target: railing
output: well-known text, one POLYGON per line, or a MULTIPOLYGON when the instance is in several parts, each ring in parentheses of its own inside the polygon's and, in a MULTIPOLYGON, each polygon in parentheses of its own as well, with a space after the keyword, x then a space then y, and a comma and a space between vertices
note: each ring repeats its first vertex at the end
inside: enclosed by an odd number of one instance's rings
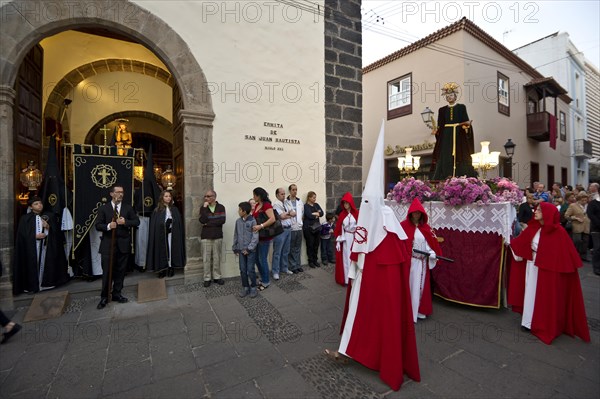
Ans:
POLYGON ((591 141, 584 139, 577 139, 575 140, 574 141, 574 154, 576 157, 587 158, 592 158, 592 145, 591 141))

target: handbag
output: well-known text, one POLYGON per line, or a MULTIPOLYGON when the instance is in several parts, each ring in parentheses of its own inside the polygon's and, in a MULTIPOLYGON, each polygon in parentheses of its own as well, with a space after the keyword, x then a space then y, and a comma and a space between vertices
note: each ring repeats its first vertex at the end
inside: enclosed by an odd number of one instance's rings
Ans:
POLYGON ((319 219, 315 219, 309 226, 309 228, 312 234, 322 231, 321 230, 322 226, 319 219))
MULTIPOLYGON (((277 212, 274 208, 273 210, 276 221, 272 224, 259 230, 259 238, 271 238, 283 233, 284 230, 281 221, 277 212)), ((259 224, 266 222, 268 220, 268 216, 264 213, 260 214, 262 220, 259 224)))

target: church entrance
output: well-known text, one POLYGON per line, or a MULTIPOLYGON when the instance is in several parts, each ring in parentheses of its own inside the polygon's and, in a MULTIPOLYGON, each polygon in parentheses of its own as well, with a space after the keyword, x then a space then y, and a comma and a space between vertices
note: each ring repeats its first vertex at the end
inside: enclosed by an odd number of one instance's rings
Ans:
MULTIPOLYGON (((193 209, 206 189, 212 187, 212 175, 203 175, 201 164, 212 162, 212 122, 214 118, 210 96, 205 96, 206 80, 199 65, 186 49, 187 45, 176 32, 158 18, 129 2, 136 17, 125 22, 115 15, 87 17, 73 17, 72 13, 40 14, 36 25, 26 22, 27 15, 17 10, 23 3, 5 3, 0 10, 4 17, 0 33, 7 42, 0 50, 3 61, 0 85, 0 126, 2 173, 6 188, 0 195, 4 205, 0 211, 0 224, 3 233, 0 254, 4 270, 0 282, 0 303, 7 308, 12 307, 11 277, 14 230, 26 208, 22 201, 28 190, 19 180, 20 173, 31 161, 44 172, 49 142, 58 139, 61 146, 79 144, 98 145, 109 144, 120 123, 125 122, 131 134, 131 147, 147 150, 152 146, 154 164, 163 171, 170 167, 177 178, 175 189, 185 224, 189 224, 186 243, 188 258, 185 279, 200 275, 200 255, 196 243, 198 234, 195 229, 198 210, 193 209), (183 97, 181 93, 197 93, 183 97)), ((62 156, 67 152, 59 151, 59 166, 65 173, 67 186, 72 172, 62 156)), ((103 1, 92 1, 98 9, 102 9, 103 1)))

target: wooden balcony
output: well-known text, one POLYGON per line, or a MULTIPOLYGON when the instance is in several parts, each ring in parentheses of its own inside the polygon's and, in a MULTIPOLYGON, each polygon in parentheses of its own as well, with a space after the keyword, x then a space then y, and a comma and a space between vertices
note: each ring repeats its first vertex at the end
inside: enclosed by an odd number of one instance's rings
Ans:
POLYGON ((527 114, 527 137, 540 142, 549 141, 550 137, 549 132, 549 122, 550 114, 545 111, 540 112, 527 114))

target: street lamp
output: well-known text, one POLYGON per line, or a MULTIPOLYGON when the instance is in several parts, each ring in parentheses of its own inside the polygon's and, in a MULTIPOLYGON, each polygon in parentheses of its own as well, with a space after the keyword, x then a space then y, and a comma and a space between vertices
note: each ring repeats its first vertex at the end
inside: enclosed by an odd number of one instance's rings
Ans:
POLYGON ((500 151, 489 151, 489 141, 482 141, 481 144, 482 147, 481 152, 477 153, 471 154, 472 160, 472 164, 475 169, 479 169, 482 173, 483 180, 487 179, 486 178, 487 171, 492 169, 498 166, 499 162, 500 151))
POLYGON ((406 173, 409 177, 411 173, 415 173, 420 167, 420 156, 412 156, 411 151, 412 153, 412 147, 405 147, 405 157, 398 157, 398 167, 401 173, 406 173))
POLYGON ((512 139, 508 139, 508 141, 504 144, 504 148, 508 157, 512 160, 513 155, 514 155, 516 144, 512 142, 512 139))
POLYGON ((424 111, 421 114, 423 122, 427 125, 429 129, 434 130, 437 128, 436 125, 434 118, 434 112, 427 107, 426 107, 424 111))

